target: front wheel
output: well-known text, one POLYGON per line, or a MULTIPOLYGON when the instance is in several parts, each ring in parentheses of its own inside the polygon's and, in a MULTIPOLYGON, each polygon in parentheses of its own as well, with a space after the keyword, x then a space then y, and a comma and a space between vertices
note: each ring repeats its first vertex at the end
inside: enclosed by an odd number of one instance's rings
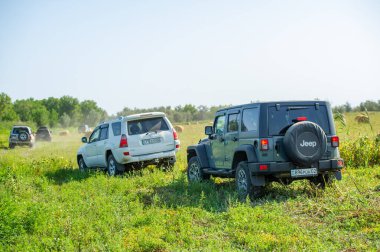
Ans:
POLYGON ((88 168, 84 161, 83 157, 80 157, 78 161, 78 166, 80 171, 83 172, 87 171, 88 169, 88 168))
POLYGON ((9 147, 10 149, 14 149, 15 148, 15 144, 11 143, 10 142, 9 147))
POLYGON ((237 188, 238 196, 241 201, 243 201, 249 196, 252 201, 257 198, 261 197, 263 195, 264 191, 264 187, 262 186, 256 186, 252 185, 251 177, 249 171, 248 167, 247 162, 243 161, 238 164, 235 176, 236 188, 237 188))
POLYGON ((209 180, 210 178, 210 174, 205 174, 202 169, 200 163, 198 159, 199 158, 195 156, 191 158, 190 159, 188 163, 187 174, 188 180, 190 183, 195 182, 200 182, 204 180, 209 180))

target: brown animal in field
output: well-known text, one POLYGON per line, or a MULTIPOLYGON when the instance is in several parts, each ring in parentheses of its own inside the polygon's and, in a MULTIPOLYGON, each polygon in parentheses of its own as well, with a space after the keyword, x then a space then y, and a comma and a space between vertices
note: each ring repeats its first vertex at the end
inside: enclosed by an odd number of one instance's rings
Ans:
POLYGON ((184 126, 179 125, 175 125, 174 128, 176 131, 176 132, 181 133, 184 131, 184 126))
POLYGON ((358 114, 355 118, 355 120, 359 123, 369 123, 369 117, 367 115, 361 114, 359 116, 358 114))
POLYGON ((64 131, 59 132, 59 136, 66 136, 70 135, 70 134, 68 130, 64 130, 64 131))

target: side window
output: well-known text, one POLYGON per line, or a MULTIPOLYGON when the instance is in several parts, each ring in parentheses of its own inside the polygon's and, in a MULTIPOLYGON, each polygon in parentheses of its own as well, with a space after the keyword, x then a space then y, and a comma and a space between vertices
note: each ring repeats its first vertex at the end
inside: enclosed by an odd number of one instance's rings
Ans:
POLYGON ((91 143, 99 140, 100 132, 100 128, 96 128, 92 134, 91 135, 89 139, 89 143, 91 143))
POLYGON ((258 129, 258 122, 259 112, 258 108, 250 108, 252 109, 247 109, 243 110, 242 123, 241 130, 242 132, 253 131, 257 131, 258 129))
POLYGON ((225 116, 223 115, 224 116, 220 116, 216 119, 215 124, 215 133, 219 135, 223 134, 224 132, 225 120, 225 116))
POLYGON ((112 123, 112 127, 113 133, 114 136, 118 136, 121 135, 121 122, 114 122, 116 123, 112 123))
POLYGON ((101 129, 100 136, 100 140, 103 140, 108 139, 108 130, 109 128, 107 124, 105 127, 104 125, 101 129))
POLYGON ((228 117, 228 124, 227 131, 229 132, 233 132, 238 131, 239 126, 238 121, 239 114, 230 114, 228 117))

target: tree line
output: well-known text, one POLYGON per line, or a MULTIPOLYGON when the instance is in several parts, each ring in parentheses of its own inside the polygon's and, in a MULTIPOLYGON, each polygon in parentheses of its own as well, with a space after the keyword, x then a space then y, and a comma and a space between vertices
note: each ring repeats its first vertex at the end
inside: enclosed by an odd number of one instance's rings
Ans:
POLYGON ((354 107, 349 103, 348 102, 342 105, 334 106, 333 108, 333 112, 338 112, 342 113, 349 112, 362 112, 367 110, 368 111, 380 111, 380 100, 376 101, 366 100, 368 101, 362 102, 357 106, 354 106, 354 107))
MULTIPOLYGON (((92 100, 85 100, 81 102, 76 98, 69 96, 63 96, 59 98, 50 97, 42 100, 37 100, 32 98, 17 100, 13 102, 9 96, 4 93, 0 93, 0 121, 27 122, 33 122, 38 126, 46 125, 52 127, 60 126, 63 127, 78 126, 84 124, 95 126, 98 122, 113 118, 117 116, 125 116, 133 114, 155 111, 164 112, 172 122, 179 123, 195 121, 212 120, 216 111, 229 105, 212 106, 210 107, 202 105, 200 106, 189 104, 172 107, 170 106, 163 106, 144 109, 136 108, 130 108, 126 107, 115 115, 108 115, 104 109, 98 106, 96 102, 92 100)), ((333 107, 333 111, 342 113, 356 111, 380 111, 380 100, 376 101, 367 100, 354 107, 349 103, 333 107)))
POLYGON ((59 98, 50 97, 46 99, 36 100, 32 98, 17 100, 14 103, 6 93, 0 93, 0 121, 30 122, 34 122, 38 126, 48 126, 52 127, 61 126, 63 127, 76 126, 83 124, 94 125, 100 121, 109 117, 106 111, 98 106, 96 102, 92 100, 86 100, 81 102, 76 98, 69 96, 63 96, 59 98))

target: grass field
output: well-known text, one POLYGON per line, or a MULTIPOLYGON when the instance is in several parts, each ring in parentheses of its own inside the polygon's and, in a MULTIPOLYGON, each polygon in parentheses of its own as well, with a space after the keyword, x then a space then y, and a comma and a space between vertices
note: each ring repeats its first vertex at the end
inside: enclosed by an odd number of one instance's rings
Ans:
MULTIPOLYGON (((34 149, 18 148, 14 150, 0 149, 0 250, 25 251, 52 250, 167 251, 199 250, 204 251, 302 251, 380 251, 380 167, 346 167, 343 172, 343 180, 335 183, 324 191, 316 189, 305 181, 294 182, 289 187, 274 183, 267 189, 267 196, 253 202, 240 203, 235 192, 234 179, 214 179, 207 183, 189 185, 186 178, 186 146, 197 142, 203 136, 204 124, 188 125, 180 136, 182 148, 178 154, 178 160, 173 172, 164 172, 153 167, 116 177, 109 177, 102 171, 79 173, 76 162, 76 152, 80 144, 80 136, 75 134, 68 137, 54 136, 54 142, 38 144, 34 149)), ((338 124, 338 131, 342 141, 353 141, 361 136, 375 137, 380 128, 380 114, 372 114, 371 119, 372 129, 367 125, 358 125, 353 119, 355 114, 347 114, 347 127, 338 124)), ((3 132, 1 139, 7 139, 8 130, 3 132)))

